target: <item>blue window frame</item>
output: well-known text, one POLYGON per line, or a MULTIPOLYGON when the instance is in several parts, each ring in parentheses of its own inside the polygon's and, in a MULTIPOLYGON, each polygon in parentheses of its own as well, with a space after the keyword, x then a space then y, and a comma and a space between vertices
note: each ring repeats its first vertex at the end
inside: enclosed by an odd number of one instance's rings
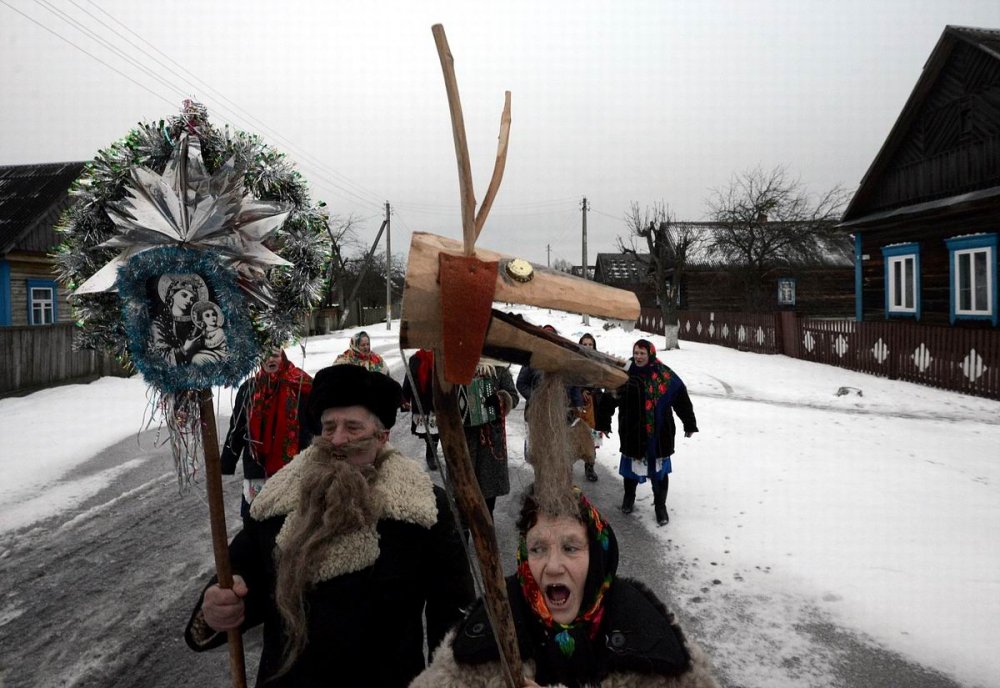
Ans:
POLYGON ((921 316, 920 281, 920 246, 917 242, 884 247, 881 249, 884 258, 885 270, 885 317, 910 317, 919 320, 921 316))
POLYGON ((57 286, 54 280, 27 279, 27 293, 28 325, 43 325, 54 324, 58 320, 57 286))
POLYGON ((998 235, 994 233, 952 238, 944 240, 949 250, 950 300, 950 323, 960 320, 989 320, 994 326, 998 324, 998 291, 997 276, 998 254, 998 235))
POLYGON ((10 271, 10 264, 5 260, 0 260, 0 326, 10 326, 12 322, 11 294, 10 271))
POLYGON ((794 306, 796 302, 796 278, 779 278, 777 282, 777 300, 779 305, 794 306))

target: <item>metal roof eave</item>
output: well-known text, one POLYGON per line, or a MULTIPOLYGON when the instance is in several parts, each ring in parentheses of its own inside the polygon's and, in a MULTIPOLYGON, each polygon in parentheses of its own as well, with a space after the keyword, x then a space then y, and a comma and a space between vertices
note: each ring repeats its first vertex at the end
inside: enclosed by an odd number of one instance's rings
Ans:
POLYGON ((978 190, 944 198, 871 214, 838 224, 838 227, 847 228, 885 219, 908 216, 970 202, 974 202, 1000 196, 1000 185, 986 189, 978 190))

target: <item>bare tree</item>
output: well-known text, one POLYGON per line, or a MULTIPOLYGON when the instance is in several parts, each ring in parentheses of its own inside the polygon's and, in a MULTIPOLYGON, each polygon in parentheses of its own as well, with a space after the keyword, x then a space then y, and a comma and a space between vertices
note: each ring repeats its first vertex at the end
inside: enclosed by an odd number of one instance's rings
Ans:
POLYGON ((718 225, 709 241, 709 250, 732 267, 745 297, 745 307, 751 311, 764 309, 769 302, 772 290, 766 279, 776 268, 789 265, 819 262, 844 239, 835 227, 848 195, 839 185, 816 198, 808 194, 799 180, 789 178, 785 168, 780 166, 766 172, 758 167, 733 176, 727 187, 714 190, 707 203, 712 221, 718 225))
POLYGON ((561 258, 557 258, 552 264, 552 268, 555 270, 564 272, 569 273, 572 269, 572 264, 568 260, 561 258))
POLYGON ((347 295, 347 290, 352 282, 351 277, 357 273, 350 269, 351 255, 364 252, 365 247, 358 237, 354 227, 358 221, 354 216, 349 216, 345 219, 331 217, 328 228, 331 245, 328 286, 326 298, 324 302, 325 306, 343 305, 347 295))
POLYGON ((632 202, 624 220, 629 233, 626 238, 617 237, 620 252, 638 257, 640 253, 637 245, 642 241, 649 256, 645 281, 653 285, 664 323, 665 349, 678 349, 678 310, 680 290, 686 268, 692 255, 702 241, 701 233, 695 227, 677 222, 667 205, 662 201, 642 210, 637 202, 632 202))

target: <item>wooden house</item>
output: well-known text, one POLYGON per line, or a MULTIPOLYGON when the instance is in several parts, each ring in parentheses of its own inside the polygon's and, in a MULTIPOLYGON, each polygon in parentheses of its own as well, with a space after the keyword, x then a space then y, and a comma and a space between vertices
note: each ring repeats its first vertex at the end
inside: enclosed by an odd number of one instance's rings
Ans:
POLYGON ((655 290, 648 277, 649 271, 649 254, 615 253, 598 253, 595 260, 592 279, 597 282, 618 288, 634 292, 637 296, 642 307, 651 307, 657 304, 655 290))
POLYGON ((855 246, 855 318, 859 321, 898 319, 965 328, 998 328, 998 237, 1000 233, 1000 31, 947 26, 932 51, 904 107, 842 217, 842 226, 853 233, 855 246))
POLYGON ((55 262, 50 254, 59 241, 54 228, 61 214, 71 203, 70 186, 83 170, 84 162, 0 166, 0 327, 50 325, 61 322, 71 322, 71 312, 67 302, 67 291, 58 284, 54 268, 55 262))
MULTIPOLYGON (((853 246, 845 234, 842 241, 825 245, 815 252, 818 257, 810 263, 786 263, 772 266, 767 272, 763 292, 770 295, 766 311, 789 310, 816 317, 850 317, 853 304, 853 246)), ((712 233, 716 227, 712 222, 676 222, 702 235, 699 246, 690 253, 680 284, 678 309, 684 311, 742 312, 747 310, 744 290, 732 267, 708 249, 712 233)), ((595 273, 595 280, 617 287, 634 291, 643 307, 657 307, 655 290, 651 282, 652 271, 648 254, 603 254, 598 254, 595 273)), ((666 279, 671 279, 675 271, 668 269, 666 279)))

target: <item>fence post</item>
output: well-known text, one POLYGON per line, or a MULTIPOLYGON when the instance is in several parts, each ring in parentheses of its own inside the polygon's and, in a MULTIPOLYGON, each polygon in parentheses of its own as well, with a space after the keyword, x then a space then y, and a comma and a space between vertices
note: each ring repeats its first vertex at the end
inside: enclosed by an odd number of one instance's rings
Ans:
POLYGON ((799 344, 801 340, 800 325, 800 320, 794 311, 787 310, 777 312, 775 320, 775 325, 778 332, 777 343, 780 348, 779 352, 787 356, 799 359, 800 355, 799 344))

